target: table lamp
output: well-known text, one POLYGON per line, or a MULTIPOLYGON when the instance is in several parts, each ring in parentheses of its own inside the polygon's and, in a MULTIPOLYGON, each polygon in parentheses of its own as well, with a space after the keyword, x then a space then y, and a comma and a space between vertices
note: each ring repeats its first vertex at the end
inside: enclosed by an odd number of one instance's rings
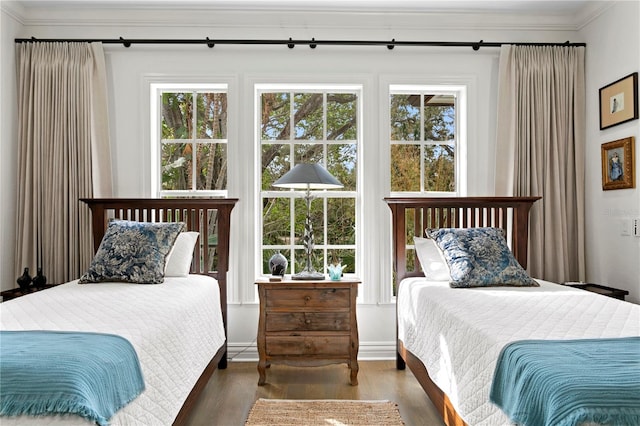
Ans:
POLYGON ((341 188, 344 186, 322 166, 314 163, 300 163, 273 183, 274 187, 306 190, 305 198, 307 211, 305 221, 303 243, 305 251, 306 261, 304 269, 291 277, 295 280, 321 280, 325 278, 323 273, 320 273, 315 270, 311 262, 312 253, 314 248, 314 241, 310 209, 312 197, 310 191, 312 189, 328 189, 341 188))

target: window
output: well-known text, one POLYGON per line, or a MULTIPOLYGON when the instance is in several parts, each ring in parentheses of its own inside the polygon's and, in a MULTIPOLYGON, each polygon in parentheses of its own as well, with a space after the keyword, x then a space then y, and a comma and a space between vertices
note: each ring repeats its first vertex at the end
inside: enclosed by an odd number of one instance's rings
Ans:
POLYGON ((356 257, 357 160, 360 135, 360 89, 355 87, 334 86, 330 87, 294 86, 258 86, 257 95, 261 152, 260 156, 262 217, 261 244, 262 274, 269 274, 268 259, 278 250, 290 261, 287 273, 295 274, 304 268, 304 248, 301 241, 306 213, 306 205, 301 191, 274 188, 271 184, 300 162, 320 163, 345 186, 339 190, 312 191, 311 214, 315 245, 312 263, 316 270, 325 273, 329 264, 339 261, 347 265, 346 273, 355 273, 356 257))
POLYGON ((157 132, 160 146, 157 157, 157 188, 160 196, 199 196, 226 195, 227 183, 227 85, 201 87, 157 87, 159 116, 157 132))
POLYGON ((457 93, 433 90, 425 87, 414 87, 392 86, 390 92, 390 121, 391 165, 390 176, 392 193, 406 192, 419 193, 458 193, 458 169, 457 104, 457 93))
MULTIPOLYGON (((427 194, 435 196, 448 196, 461 195, 466 192, 464 153, 466 86, 441 86, 395 85, 391 84, 389 89, 390 183, 391 195, 400 196, 408 194, 427 194)), ((407 248, 407 269, 414 269, 415 249, 410 235, 407 248)), ((409 214, 407 218, 407 229, 415 229, 413 216, 409 214)), ((397 290, 393 285, 393 296, 397 290)))

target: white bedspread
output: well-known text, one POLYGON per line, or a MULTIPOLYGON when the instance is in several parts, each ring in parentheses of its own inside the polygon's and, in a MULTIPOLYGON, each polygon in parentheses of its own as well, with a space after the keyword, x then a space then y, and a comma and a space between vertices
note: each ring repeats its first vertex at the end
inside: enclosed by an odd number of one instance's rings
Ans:
MULTIPOLYGON (((145 381, 146 389, 140 396, 118 412, 111 420, 111 425, 131 425, 158 426, 171 424, 198 378, 225 340, 220 304, 218 283, 211 277, 200 275, 191 275, 183 278, 165 278, 164 284, 152 285, 113 283, 80 285, 75 281, 0 304, 0 330, 25 330, 36 329, 103 332, 121 335, 130 341, 138 353, 145 381)), ((18 425, 86 425, 91 423, 77 416, 61 416, 1 418, 0 422, 3 426, 18 425)))
POLYGON ((640 306, 592 293, 539 280, 540 287, 518 288, 506 287, 451 289, 447 282, 430 282, 422 278, 409 278, 401 283, 398 298, 398 335, 408 350, 420 359, 427 368, 430 377, 449 397, 458 414, 470 425, 504 425, 511 424, 503 412, 489 401, 490 386, 498 356, 502 348, 511 341, 527 339, 568 339, 640 336, 640 306))

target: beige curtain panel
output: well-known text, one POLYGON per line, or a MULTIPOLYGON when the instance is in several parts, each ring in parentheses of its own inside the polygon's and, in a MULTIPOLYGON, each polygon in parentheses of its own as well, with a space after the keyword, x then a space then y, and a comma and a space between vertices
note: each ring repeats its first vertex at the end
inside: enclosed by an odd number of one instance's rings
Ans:
POLYGON ((18 150, 17 229, 15 271, 19 275, 26 266, 35 275, 37 267, 41 267, 49 282, 61 283, 77 278, 88 266, 93 252, 90 213, 87 207, 78 202, 81 197, 111 197, 112 184, 107 111, 106 73, 102 43, 34 43, 16 43, 18 95, 18 150))
POLYGON ((556 282, 585 279, 584 193, 585 116, 584 47, 546 46, 521 46, 503 45, 500 52, 495 187, 496 195, 543 196, 532 208, 530 226, 529 271, 532 276, 556 282))

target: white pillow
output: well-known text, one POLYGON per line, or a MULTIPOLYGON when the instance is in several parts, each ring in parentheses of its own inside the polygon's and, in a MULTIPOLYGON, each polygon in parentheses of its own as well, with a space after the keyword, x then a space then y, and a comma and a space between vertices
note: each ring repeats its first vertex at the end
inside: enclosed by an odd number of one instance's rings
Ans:
POLYGON ((449 268, 443 256, 441 251, 433 239, 425 238, 414 236, 414 241, 416 252, 426 278, 433 281, 450 281, 451 279, 449 268))
POLYGON ((190 270, 193 255, 193 251, 199 235, 199 232, 181 232, 178 236, 166 260, 165 277, 184 277, 188 275, 190 270))

